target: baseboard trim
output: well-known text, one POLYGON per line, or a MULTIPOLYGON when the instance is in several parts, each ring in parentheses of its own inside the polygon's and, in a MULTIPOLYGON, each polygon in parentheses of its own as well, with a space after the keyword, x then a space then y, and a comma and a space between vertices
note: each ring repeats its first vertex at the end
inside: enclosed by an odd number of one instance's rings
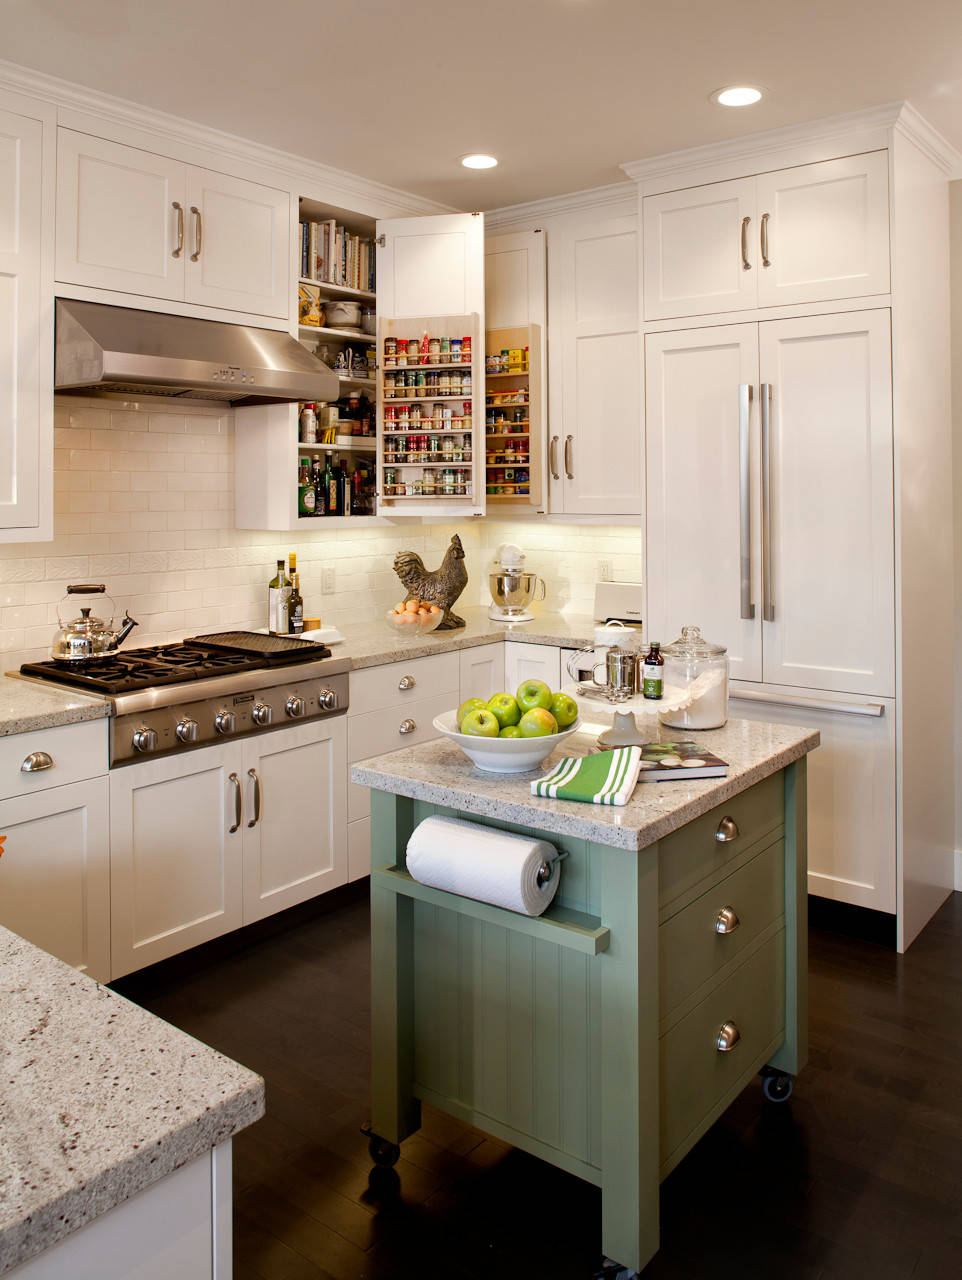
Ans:
POLYGON ((962 849, 956 849, 955 854, 955 876, 954 883, 956 891, 962 891, 962 849))
POLYGON ((897 919, 893 914, 809 894, 808 903, 810 927, 820 930, 861 939, 894 950, 897 942, 897 919))

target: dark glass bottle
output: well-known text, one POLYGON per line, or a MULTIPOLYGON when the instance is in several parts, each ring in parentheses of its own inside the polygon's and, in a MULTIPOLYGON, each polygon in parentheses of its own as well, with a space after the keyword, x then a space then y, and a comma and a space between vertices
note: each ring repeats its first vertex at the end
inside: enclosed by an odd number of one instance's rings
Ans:
POLYGON ((644 657, 643 672, 643 695, 646 699, 659 700, 663 697, 663 682, 664 660, 660 652, 660 642, 652 642, 648 654, 644 657))
POLYGON ((342 512, 338 499, 338 486, 337 475, 332 465, 332 455, 328 454, 324 474, 324 482, 327 498, 327 509, 325 515, 330 516, 340 516, 342 512))
POLYGON ((319 460, 315 459, 312 466, 312 478, 315 494, 314 516, 323 516, 327 515, 327 492, 325 484, 323 470, 319 460))
POLYGON ((300 635, 304 628, 304 621, 303 600, 299 588, 299 574, 291 570, 291 592, 288 602, 289 633, 300 635))

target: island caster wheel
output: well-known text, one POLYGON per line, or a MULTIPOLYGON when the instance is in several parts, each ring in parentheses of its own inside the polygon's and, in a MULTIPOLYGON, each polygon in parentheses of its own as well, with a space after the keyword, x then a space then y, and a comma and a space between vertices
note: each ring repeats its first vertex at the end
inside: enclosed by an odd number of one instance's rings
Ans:
POLYGON ((369 1139, 368 1146, 369 1155, 373 1162, 379 1166, 389 1168, 395 1165, 399 1159, 401 1152, 399 1146, 373 1133, 369 1123, 361 1127, 361 1133, 369 1139))
POLYGON ((779 1103, 787 1101, 793 1090, 793 1081, 790 1075, 778 1072, 763 1075, 762 1086, 764 1096, 771 1102, 779 1103))

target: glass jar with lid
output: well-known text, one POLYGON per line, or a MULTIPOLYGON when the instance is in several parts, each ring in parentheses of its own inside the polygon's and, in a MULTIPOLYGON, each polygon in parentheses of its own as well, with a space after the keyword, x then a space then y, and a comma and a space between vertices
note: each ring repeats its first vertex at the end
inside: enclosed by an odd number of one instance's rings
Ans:
POLYGON ((680 638, 660 650, 664 659, 664 683, 667 697, 670 691, 682 691, 691 697, 685 706, 659 713, 660 722, 667 726, 686 729, 709 729, 722 727, 727 722, 729 665, 726 647, 703 638, 699 626, 683 626, 680 638))

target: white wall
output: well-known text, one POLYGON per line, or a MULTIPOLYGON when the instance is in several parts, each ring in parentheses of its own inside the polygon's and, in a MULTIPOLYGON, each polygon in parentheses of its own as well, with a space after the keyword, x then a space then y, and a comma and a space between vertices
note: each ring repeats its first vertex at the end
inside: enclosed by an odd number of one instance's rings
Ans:
POLYGON ((956 679, 955 688, 956 763, 956 889, 962 890, 962 787, 959 776, 962 765, 962 554, 957 553, 962 546, 962 180, 950 183, 951 294, 952 302, 952 364, 954 509, 955 581, 956 679))
POLYGON ((540 521, 511 524, 476 521, 456 525, 325 528, 290 535, 233 529, 233 416, 219 407, 191 408, 166 400, 133 402, 57 397, 55 405, 55 537, 51 543, 0 545, 0 660, 5 671, 46 657, 57 625, 57 605, 69 583, 105 582, 121 614, 126 606, 141 623, 127 644, 150 645, 221 627, 258 627, 265 623, 266 585, 278 558, 296 550, 306 611, 330 623, 376 621, 402 594, 391 564, 398 550, 415 549, 431 569, 439 564, 452 534, 458 531, 465 546, 470 580, 463 603, 488 604, 487 576, 494 551, 502 541, 518 541, 529 553, 528 566, 549 580, 547 608, 590 613, 598 560, 610 560, 615 577, 640 572, 640 533, 635 529, 559 526, 540 521), (321 593, 321 569, 335 569, 335 592, 321 593))

